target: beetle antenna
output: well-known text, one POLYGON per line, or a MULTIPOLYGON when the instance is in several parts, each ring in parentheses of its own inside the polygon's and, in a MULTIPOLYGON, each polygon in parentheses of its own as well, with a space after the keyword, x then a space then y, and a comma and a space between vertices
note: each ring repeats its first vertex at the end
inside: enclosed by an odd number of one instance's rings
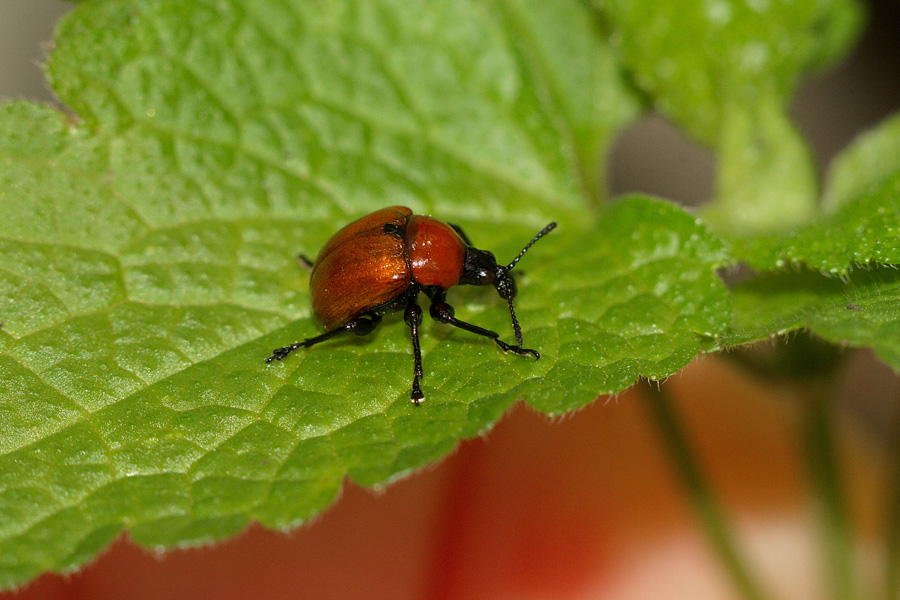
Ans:
MULTIPOLYGON (((545 235, 557 227, 557 222, 551 222, 540 231, 534 237, 521 251, 505 268, 506 271, 511 270, 528 250, 540 239, 545 235)), ((519 323, 514 310, 513 301, 514 289, 507 297, 509 309, 514 330, 515 337, 518 345, 522 346, 524 342, 520 324, 519 323)))
MULTIPOLYGON (((539 232, 535 236, 510 263, 506 267, 506 271, 511 270, 528 250, 534 244, 545 235, 557 227, 557 222, 551 222, 539 232)), ((512 305, 510 302, 510 309, 512 313, 512 305)), ((520 332, 517 338, 521 336, 520 332)), ((520 345, 523 342, 519 341, 520 345)), ((515 324, 515 317, 514 322, 515 324)))

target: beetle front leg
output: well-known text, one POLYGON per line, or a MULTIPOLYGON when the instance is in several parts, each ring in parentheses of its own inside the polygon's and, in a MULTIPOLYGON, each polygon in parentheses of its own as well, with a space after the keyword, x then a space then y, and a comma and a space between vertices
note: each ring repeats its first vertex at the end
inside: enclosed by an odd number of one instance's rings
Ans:
POLYGON ((381 316, 376 314, 372 314, 359 317, 342 326, 326 332, 318 336, 312 337, 285 347, 275 349, 270 357, 266 359, 267 365, 276 360, 280 361, 296 350, 303 347, 310 347, 345 332, 351 332, 357 335, 366 335, 372 332, 381 320, 381 316))
POLYGON ((417 304, 416 295, 413 295, 407 304, 404 315, 405 321, 410 328, 414 355, 414 376, 411 393, 411 401, 417 406, 425 399, 424 395, 420 388, 419 380, 423 377, 422 359, 418 332, 418 328, 422 321, 422 308, 417 304))
POLYGON ((430 316, 437 322, 449 324, 456 327, 491 339, 505 352, 512 352, 519 355, 531 355, 536 359, 540 359, 540 353, 536 350, 524 348, 520 346, 508 344, 499 339, 499 334, 493 331, 455 318, 453 307, 443 301, 440 294, 436 296, 430 307, 430 316))

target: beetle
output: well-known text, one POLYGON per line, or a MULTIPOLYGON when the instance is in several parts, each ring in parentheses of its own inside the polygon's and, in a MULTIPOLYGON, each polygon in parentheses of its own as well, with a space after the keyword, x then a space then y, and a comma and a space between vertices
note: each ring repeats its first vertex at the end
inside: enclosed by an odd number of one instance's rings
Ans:
POLYGON ((430 299, 430 316, 435 320, 491 339, 504 351, 540 359, 538 350, 525 348, 521 328, 514 311, 513 300, 517 292, 516 284, 510 272, 531 246, 557 226, 554 221, 543 228, 508 265, 498 264, 493 253, 475 248, 461 228, 428 216, 416 215, 407 207, 394 206, 381 209, 348 224, 330 238, 313 262, 302 255, 298 258, 311 270, 310 289, 313 312, 325 330, 323 334, 274 350, 266 362, 280 361, 299 348, 310 347, 346 332, 362 336, 371 333, 386 313, 404 310, 404 319, 411 332, 414 360, 414 374, 411 391, 411 402, 418 406, 425 398, 420 386, 423 373, 419 338, 422 310, 418 303, 419 291, 430 299), (446 302, 447 290, 456 285, 493 285, 501 297, 507 300, 517 345, 509 344, 499 339, 499 333, 455 318, 453 307, 446 302))

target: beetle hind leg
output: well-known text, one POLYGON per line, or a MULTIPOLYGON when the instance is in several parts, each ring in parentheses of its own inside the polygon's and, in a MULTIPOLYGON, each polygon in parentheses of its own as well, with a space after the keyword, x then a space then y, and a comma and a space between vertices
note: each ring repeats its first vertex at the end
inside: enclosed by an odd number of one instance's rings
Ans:
POLYGON ((467 235, 462 228, 458 225, 451 223, 447 224, 460 236, 467 246, 471 246, 473 245, 471 241, 467 235))
POLYGON ((311 272, 314 265, 314 261, 310 260, 307 256, 301 253, 297 255, 297 260, 300 264, 306 271, 311 272))

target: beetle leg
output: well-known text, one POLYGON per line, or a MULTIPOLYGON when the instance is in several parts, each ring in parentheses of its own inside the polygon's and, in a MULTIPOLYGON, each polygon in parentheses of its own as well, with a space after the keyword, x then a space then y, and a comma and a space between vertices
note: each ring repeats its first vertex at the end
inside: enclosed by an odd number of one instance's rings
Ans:
POLYGON ((451 223, 447 223, 462 239, 468 246, 473 246, 469 238, 462 228, 458 225, 451 223))
POLYGON ((443 293, 437 293, 432 297, 433 301, 430 308, 430 316, 437 322, 449 324, 456 327, 491 339, 505 352, 512 352, 519 355, 533 355, 535 359, 539 359, 540 355, 538 351, 521 347, 522 346, 508 344, 499 339, 499 334, 493 331, 455 318, 453 307, 443 301, 443 293))
POLYGON ((351 332, 357 335, 365 335, 371 333, 381 320, 381 316, 376 314, 371 314, 358 317, 346 324, 317 336, 290 345, 285 347, 275 349, 270 357, 266 358, 266 363, 268 364, 276 360, 281 361, 292 352, 303 347, 310 347, 345 332, 351 332))
POLYGON ((411 401, 417 406, 425 399, 424 395, 421 391, 419 381, 423 376, 423 372, 421 352, 418 332, 418 328, 422 321, 422 309, 418 304, 416 298, 417 294, 413 294, 407 304, 404 315, 405 321, 410 328, 414 355, 414 377, 411 392, 411 401))
POLYGON ((298 262, 302 265, 305 270, 311 272, 314 265, 314 262, 310 260, 307 256, 301 253, 297 257, 298 262))

